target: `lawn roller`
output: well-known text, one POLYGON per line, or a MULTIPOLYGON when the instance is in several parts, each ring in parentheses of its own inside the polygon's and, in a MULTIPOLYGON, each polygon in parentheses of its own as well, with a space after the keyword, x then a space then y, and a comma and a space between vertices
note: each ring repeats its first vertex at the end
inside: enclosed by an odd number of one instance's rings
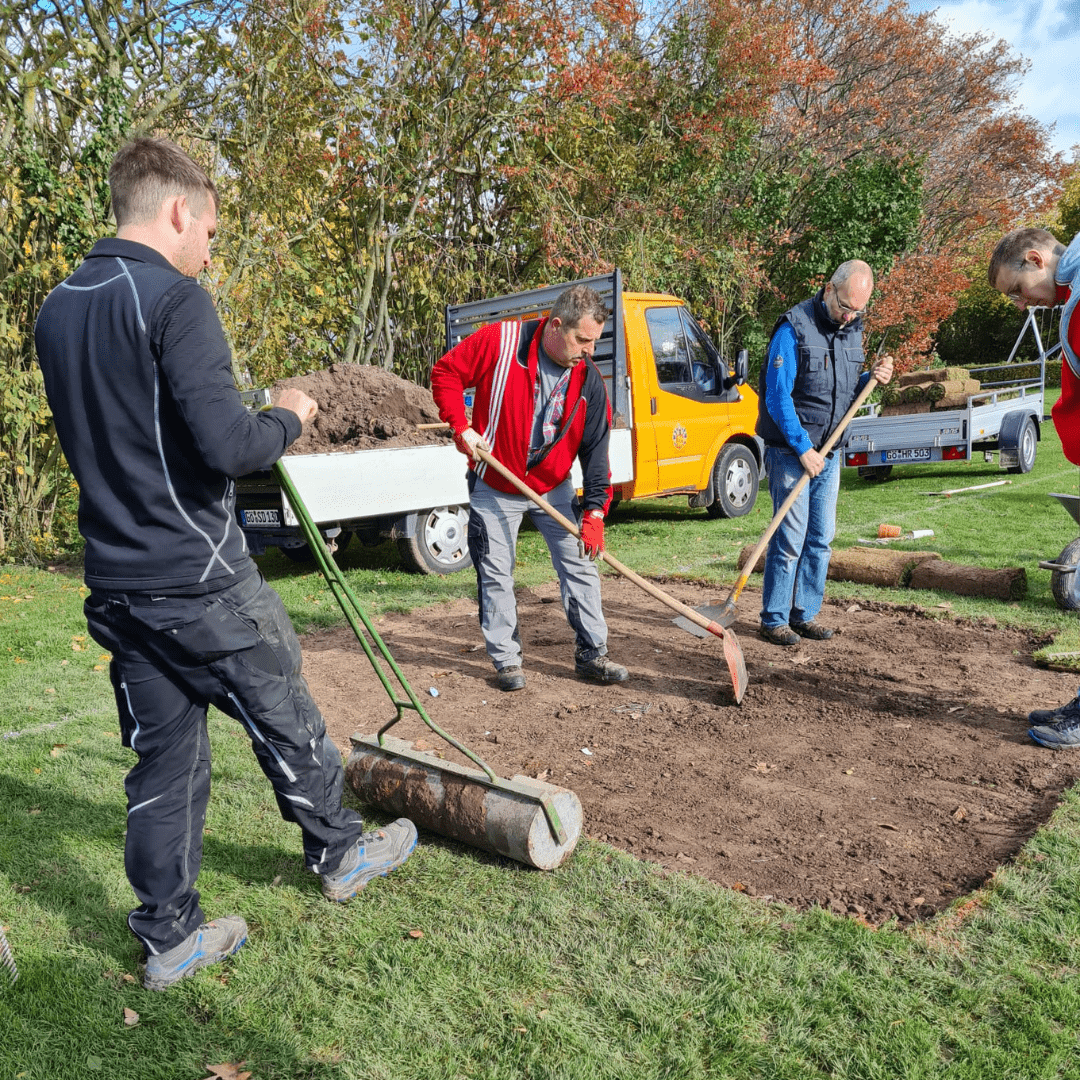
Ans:
POLYGON ((297 519, 302 532, 329 587, 397 712, 374 736, 354 734, 345 774, 361 802, 394 816, 405 815, 422 828, 540 869, 553 869, 568 859, 580 836, 583 816, 580 801, 572 791, 523 776, 502 779, 477 755, 432 721, 343 577, 281 460, 274 465, 274 474, 297 519), (410 743, 385 735, 407 709, 414 710, 429 729, 479 768, 474 769, 416 750, 410 743))

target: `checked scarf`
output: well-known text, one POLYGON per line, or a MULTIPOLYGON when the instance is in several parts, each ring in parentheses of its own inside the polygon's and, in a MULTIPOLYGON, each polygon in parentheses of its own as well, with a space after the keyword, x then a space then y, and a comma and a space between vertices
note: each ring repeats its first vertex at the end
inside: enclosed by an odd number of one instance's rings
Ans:
MULTIPOLYGON (((566 369, 556 383, 544 407, 542 422, 543 444, 539 447, 530 449, 526 466, 531 467, 544 456, 545 451, 554 441, 565 407, 567 388, 572 369, 566 369)), ((538 374, 534 387, 533 416, 538 411, 542 380, 538 374)))

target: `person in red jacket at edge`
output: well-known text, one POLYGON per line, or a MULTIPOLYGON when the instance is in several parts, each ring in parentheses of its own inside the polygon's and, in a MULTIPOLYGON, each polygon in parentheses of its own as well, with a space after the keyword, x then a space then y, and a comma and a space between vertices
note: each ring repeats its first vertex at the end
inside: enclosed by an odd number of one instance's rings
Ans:
MULTIPOLYGON (((988 280, 992 287, 1004 294, 1022 311, 1027 307, 1063 305, 1060 329, 1062 350, 1061 395, 1052 410, 1053 421, 1067 459, 1080 466, 1080 320, 1073 317, 1080 295, 1080 288, 1072 289, 1080 270, 1080 233, 1065 248, 1051 232, 1038 228, 1022 228, 1010 232, 996 245, 988 269, 988 280)), ((1080 695, 1057 709, 1031 711, 1029 736, 1040 745, 1055 749, 1080 747, 1080 695)))
POLYGON ((607 658, 607 627, 602 613, 600 580, 594 561, 604 549, 604 516, 612 499, 608 453, 611 412, 603 380, 591 357, 609 314, 600 296, 588 286, 574 285, 561 292, 545 320, 495 322, 476 331, 440 359, 432 370, 432 391, 442 419, 451 425, 456 446, 469 460, 470 517, 467 540, 477 575, 480 624, 501 691, 517 691, 525 687, 513 576, 518 530, 527 512, 548 545, 559 580, 564 612, 576 635, 575 668, 579 676, 606 684, 626 681, 629 671, 607 658), (565 516, 580 523, 581 543, 472 453, 481 446, 565 516), (579 503, 569 474, 575 458, 581 459, 583 494, 579 503), (465 411, 464 390, 475 389, 471 425, 465 411))

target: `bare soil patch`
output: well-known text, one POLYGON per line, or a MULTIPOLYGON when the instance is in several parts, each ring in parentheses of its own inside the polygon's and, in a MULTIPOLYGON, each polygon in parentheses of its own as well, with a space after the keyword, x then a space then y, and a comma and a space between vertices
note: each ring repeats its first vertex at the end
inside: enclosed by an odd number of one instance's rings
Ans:
MULTIPOLYGON (((719 640, 700 640, 672 625, 667 613, 627 581, 603 577, 611 656, 631 669, 630 681, 612 688, 581 682, 573 672, 573 639, 553 585, 519 591, 519 612, 528 686, 510 695, 495 689, 472 602, 460 601, 378 620, 378 629, 434 720, 482 755, 501 775, 530 774, 573 789, 584 804, 585 834, 667 867, 804 909, 816 904, 878 924, 895 917, 903 925, 931 915, 979 885, 1014 854, 1051 813, 1062 790, 1080 776, 1080 756, 1040 749, 1026 737, 1028 710, 1063 703, 1075 692, 1075 676, 1036 669, 1029 657, 1034 641, 1021 632, 930 617, 926 612, 874 604, 827 603, 821 618, 839 630, 834 639, 782 650, 754 634, 759 597, 750 590, 741 599, 738 631, 751 681, 742 706, 734 706, 719 640)), ((347 753, 352 732, 370 733, 393 716, 393 707, 348 628, 304 637, 305 672, 336 744, 347 753)), ((717 603, 724 598, 694 585, 669 581, 664 588, 688 604, 717 603)), ((392 730, 397 737, 438 742, 411 714, 392 730)))
POLYGON ((431 392, 379 367, 355 364, 335 364, 327 369, 278 381, 271 390, 274 398, 286 387, 295 387, 312 397, 319 405, 318 415, 286 452, 290 455, 352 451, 380 447, 413 446, 448 442, 451 438, 450 430, 418 431, 416 425, 438 423, 440 419, 431 392))

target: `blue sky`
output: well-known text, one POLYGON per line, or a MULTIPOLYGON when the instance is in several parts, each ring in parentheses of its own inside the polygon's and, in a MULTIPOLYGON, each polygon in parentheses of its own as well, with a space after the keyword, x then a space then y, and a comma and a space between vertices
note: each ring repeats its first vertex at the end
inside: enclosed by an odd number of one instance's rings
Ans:
POLYGON ((908 0, 909 7, 916 12, 936 9, 938 19, 957 35, 985 31, 995 40, 1003 38, 1030 63, 1028 73, 1016 88, 1015 101, 1018 107, 1046 125, 1055 124, 1051 137, 1053 146, 1072 160, 1072 146, 1080 143, 1080 0, 946 0, 937 3, 924 0, 908 0))

